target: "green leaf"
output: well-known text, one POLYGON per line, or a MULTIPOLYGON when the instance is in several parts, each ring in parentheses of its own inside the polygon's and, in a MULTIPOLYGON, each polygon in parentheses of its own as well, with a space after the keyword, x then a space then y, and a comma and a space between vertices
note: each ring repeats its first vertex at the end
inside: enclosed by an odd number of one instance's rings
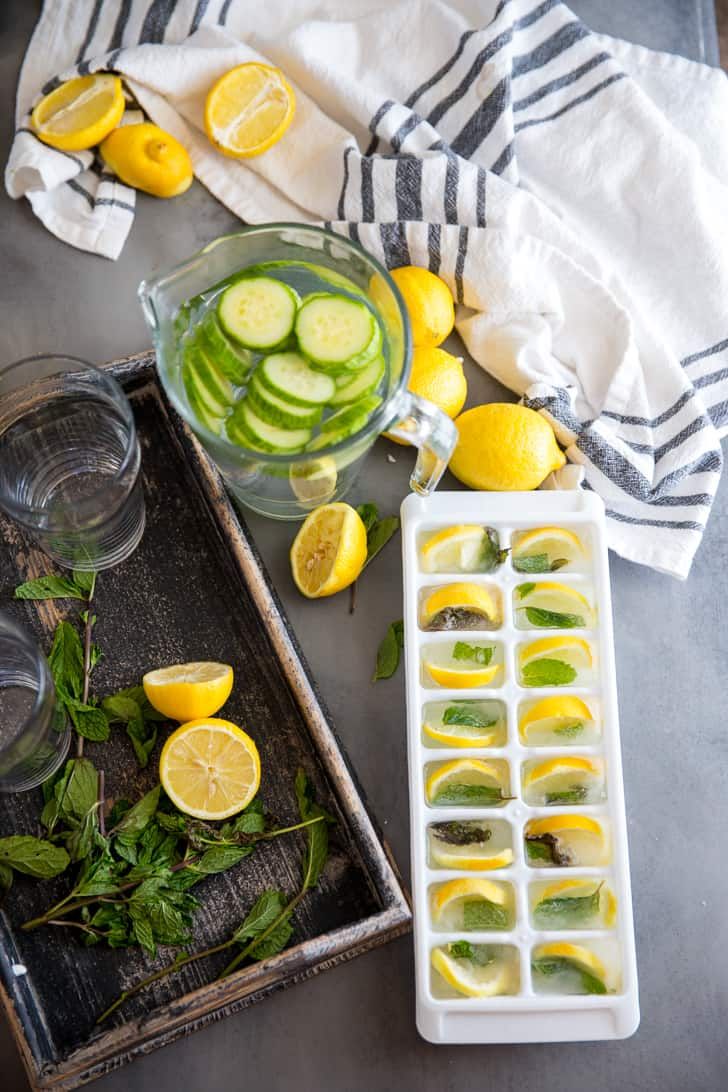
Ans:
POLYGON ((379 512, 377 505, 373 503, 364 503, 356 507, 357 514, 362 518, 367 534, 377 521, 379 512))
POLYGON ((305 828, 307 839, 307 851, 304 862, 301 890, 303 892, 316 886, 327 860, 328 854, 328 823, 330 818, 314 799, 313 787, 304 770, 299 767, 295 782, 295 789, 299 807, 300 817, 304 821, 321 816, 323 821, 311 825, 305 828))
POLYGON ((531 625, 544 628, 576 628, 585 626, 585 619, 581 616, 575 614, 559 612, 533 607, 526 607, 525 610, 527 618, 531 625))
POLYGON ((463 959, 467 959, 479 966, 486 966, 495 961, 495 955, 493 949, 490 945, 484 945, 472 944, 464 939, 448 944, 448 953, 455 958, 463 959))
POLYGON ((265 816, 262 802, 257 796, 241 813, 223 825, 221 832, 224 838, 229 838, 239 834, 253 834, 262 833, 265 829, 265 816))
POLYGON ((577 721, 553 729, 554 733, 562 737, 571 738, 575 737, 584 731, 584 722, 577 721))
POLYGON ((94 571, 73 570, 73 580, 78 589, 83 593, 85 598, 89 600, 93 597, 97 575, 94 571))
POLYGON ((438 791, 432 801, 433 804, 464 805, 495 806, 506 800, 500 787, 487 785, 449 783, 438 791))
POLYGON ((448 946, 448 954, 457 959, 467 959, 472 960, 473 956, 473 946, 469 941, 463 940, 451 942, 448 946))
POLYGON ((545 796, 545 805, 574 804, 583 803, 586 799, 588 792, 587 788, 582 785, 573 785, 569 789, 547 793, 545 796))
POLYGON ((157 740, 157 728, 153 725, 149 725, 141 712, 136 716, 130 719, 126 725, 126 734, 130 738, 139 766, 145 769, 157 740))
POLYGON ((0 864, 0 905, 11 889, 13 880, 13 872, 11 867, 6 864, 0 864))
POLYGON ((66 767, 70 767, 68 779, 63 787, 59 801, 59 818, 64 821, 80 823, 88 812, 98 803, 98 773, 92 762, 85 758, 70 759, 66 767))
POLYGON ((527 857, 529 861, 539 862, 544 861, 560 867, 568 866, 573 863, 571 852, 556 835, 548 833, 541 835, 533 835, 525 834, 524 838, 527 857))
POLYGON ((367 534, 367 556, 365 566, 370 563, 396 533, 399 529, 400 523, 399 518, 395 516, 389 516, 375 522, 367 534))
POLYGON ((0 865, 39 879, 50 879, 62 873, 69 864, 69 857, 65 849, 54 845, 49 841, 26 835, 14 835, 0 839, 0 865))
POLYGON ((472 645, 463 641, 457 641, 454 646, 452 654, 453 658, 457 661, 466 661, 475 663, 482 666, 488 666, 491 662, 494 651, 493 646, 486 646, 472 645))
POLYGON ((56 627, 53 643, 48 658, 49 664, 56 688, 62 698, 69 697, 80 699, 83 689, 84 670, 83 665, 83 652, 79 635, 70 623, 63 621, 56 627))
POLYGON ((75 889, 75 895, 81 897, 113 894, 118 887, 121 880, 123 866, 114 861, 105 847, 102 852, 96 857, 87 861, 75 889))
POLYGON ((552 562, 550 562, 548 555, 544 553, 513 559, 513 566, 516 571, 528 574, 539 574, 557 571, 568 563, 568 559, 564 558, 556 559, 552 562))
POLYGON ((98 806, 96 802, 83 818, 80 824, 69 832, 64 838, 66 848, 72 861, 77 862, 82 860, 90 855, 96 843, 98 827, 98 806))
POLYGON ((501 549, 499 537, 495 529, 486 526, 483 530, 484 534, 481 555, 478 570, 483 573, 488 573, 492 572, 504 562, 508 555, 509 549, 501 549))
POLYGON ((476 708, 463 704, 447 707, 442 716, 442 724, 447 725, 458 725, 484 729, 494 726, 497 722, 497 718, 490 718, 476 708))
POLYGON ((515 591, 519 598, 522 599, 528 596, 538 586, 532 582, 527 582, 516 586, 515 591))
POLYGON ((268 935, 252 948, 249 954, 251 958, 258 960, 270 958, 283 950, 292 936, 293 928, 288 917, 284 917, 275 928, 268 935))
POLYGON ((207 849, 201 858, 195 865, 196 870, 204 874, 213 874, 223 872, 237 864, 244 858, 253 852, 253 846, 238 846, 221 844, 207 849))
POLYGON ((401 652, 404 642, 403 620, 399 620, 390 624, 377 652, 376 666, 372 681, 390 678, 394 675, 399 665, 401 652))
POLYGON ((573 960, 566 957, 545 957, 532 959, 532 971, 535 976, 552 977, 556 975, 564 975, 568 981, 570 988, 570 992, 585 994, 606 994, 607 990, 605 984, 591 972, 573 960))
POLYGON ((450 821, 441 821, 431 824, 430 829, 434 837, 448 844, 464 846, 469 845, 484 845, 492 836, 492 829, 476 822, 450 821))
MULTIPOLYGON (((161 722, 168 721, 167 717, 155 710, 147 698, 142 685, 122 689, 104 700, 102 706, 107 702, 113 699, 130 699, 136 703, 146 720, 161 722)), ((123 721, 135 715, 137 711, 129 707, 114 704, 113 708, 120 710, 126 708, 129 715, 115 717, 110 715, 110 719, 118 719, 123 721)))
POLYGON ((128 907, 128 911, 131 921, 133 938, 142 948, 152 955, 156 955, 156 946, 154 936, 154 931, 147 907, 143 904, 136 903, 130 900, 128 907))
POLYGON ((232 939, 237 943, 241 944, 260 935, 266 929, 270 927, 278 916, 285 910, 287 903, 283 893, 274 889, 268 889, 258 898, 241 925, 235 933, 232 939))
POLYGON ((141 835, 157 811, 161 789, 161 785, 157 785, 147 793, 122 816, 115 829, 115 834, 123 834, 129 839, 136 839, 141 835))
POLYGON ((126 723, 135 717, 140 715, 141 711, 138 701, 133 698, 125 696, 122 694, 116 694, 103 699, 101 706, 110 721, 126 723))
POLYGON ((104 742, 109 738, 110 730, 108 719, 102 709, 73 699, 66 699, 65 704, 72 722, 77 733, 87 739, 94 742, 104 742))
POLYGON ((467 931, 504 929, 508 927, 508 914, 505 908, 485 899, 464 901, 463 906, 463 923, 462 928, 467 931))
POLYGON ((568 897, 554 897, 544 899, 534 907, 534 920, 536 924, 545 928, 557 928, 588 924, 599 915, 602 884, 600 883, 592 894, 584 896, 568 897))
POLYGON ((23 583, 15 588, 14 595, 16 599, 31 600, 41 600, 65 598, 86 599, 86 593, 74 580, 64 577, 53 575, 48 575, 23 583))
POLYGON ((565 685, 573 682, 577 675, 575 668, 566 662, 550 658, 541 658, 526 664, 522 669, 522 674, 524 685, 531 686, 548 686, 565 685))

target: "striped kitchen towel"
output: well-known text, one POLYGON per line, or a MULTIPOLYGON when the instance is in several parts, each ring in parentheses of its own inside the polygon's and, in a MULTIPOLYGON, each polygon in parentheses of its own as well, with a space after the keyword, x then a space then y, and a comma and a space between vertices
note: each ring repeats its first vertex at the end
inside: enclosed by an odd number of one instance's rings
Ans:
POLYGON ((20 75, 15 139, 5 174, 9 194, 27 197, 43 223, 63 240, 106 257, 118 256, 134 217, 134 193, 106 174, 90 152, 67 156, 41 145, 28 129, 28 111, 40 94, 77 72, 116 70, 144 112, 188 146, 197 178, 245 221, 292 220, 324 223, 356 240, 391 267, 411 263, 429 266, 446 279, 458 300, 457 327, 475 361, 550 418, 571 461, 584 467, 586 486, 601 494, 607 504, 610 546, 627 558, 685 578, 707 522, 723 463, 719 440, 728 430, 728 85, 722 72, 593 34, 559 0, 268 0, 263 4, 224 0, 47 0, 20 75), (204 97, 213 80, 236 64, 260 57, 282 67, 297 89, 297 115, 285 139, 260 158, 238 163, 216 154, 201 130, 204 97))

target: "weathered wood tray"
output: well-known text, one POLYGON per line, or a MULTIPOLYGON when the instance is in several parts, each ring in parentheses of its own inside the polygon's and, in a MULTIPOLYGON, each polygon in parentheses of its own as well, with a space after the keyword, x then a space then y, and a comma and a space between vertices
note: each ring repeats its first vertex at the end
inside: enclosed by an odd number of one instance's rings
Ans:
MULTIPOLYGON (((142 1054, 264 997, 268 993, 378 945, 409 929, 410 910, 396 869, 376 829, 244 523, 234 511, 217 472, 189 430, 167 403, 156 378, 152 353, 110 365, 132 399, 142 450, 148 527, 139 549, 125 564, 100 576, 94 604, 98 618, 95 636, 106 655, 94 673, 94 689, 100 696, 133 683, 151 666, 197 659, 221 660, 233 664, 237 682, 223 715, 247 727, 260 747, 263 770, 261 793, 267 809, 279 818, 296 818, 293 776, 301 764, 313 780, 318 798, 336 817, 332 853, 320 885, 297 908, 293 943, 281 954, 214 983, 226 957, 194 963, 127 1002, 108 1029, 95 1028, 95 1019, 120 991, 172 957, 168 948, 153 962, 138 949, 85 948, 65 929, 48 927, 24 934, 18 926, 62 896, 69 881, 37 882, 18 878, 0 913, 0 997, 34 1088, 73 1089, 142 1054)), ((226 874, 209 877, 195 889, 202 903, 195 920, 195 950, 226 940, 262 889, 275 885, 293 893, 305 838, 274 840, 226 874)), ((52 564, 17 528, 0 518, 0 605, 36 634, 46 649, 65 602, 25 603, 11 599, 16 583, 52 570, 52 564)), ((107 744, 86 744, 89 757, 104 768, 109 795, 135 798, 156 783, 159 743, 147 770, 139 771, 124 731, 116 731, 107 744)), ((39 791, 0 797, 0 834, 36 832, 42 799, 39 791)))

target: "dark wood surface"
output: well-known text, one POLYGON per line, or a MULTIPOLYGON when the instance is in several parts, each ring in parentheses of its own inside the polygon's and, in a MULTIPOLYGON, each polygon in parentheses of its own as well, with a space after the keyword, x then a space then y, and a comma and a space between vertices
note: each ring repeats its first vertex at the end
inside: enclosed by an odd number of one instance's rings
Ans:
MULTIPOLYGON (((93 677, 93 693, 101 696, 137 682, 148 668, 192 660, 217 660, 234 665, 234 691, 220 714, 245 727, 259 745, 262 761, 261 795, 267 810, 281 820, 296 821, 294 774, 301 764, 313 780, 319 800, 337 816, 330 858, 320 884, 296 910, 293 946, 279 956, 210 986, 226 961, 226 954, 187 967, 127 1003, 110 1032, 94 1029, 95 1019, 120 991, 172 957, 168 948, 154 961, 138 949, 83 948, 69 930, 49 926, 27 934, 17 927, 66 894, 68 877, 45 883, 19 879, 0 913, 1 971, 16 1010, 10 1016, 35 1082, 68 1088, 114 1067, 138 1050, 147 1050, 263 995, 268 991, 399 934, 408 927, 409 911, 397 877, 376 835, 262 566, 212 467, 190 433, 164 401, 153 372, 151 353, 117 367, 131 394, 141 446, 147 525, 141 545, 126 563, 100 575, 94 602, 98 620, 95 636, 105 654, 93 677), (11 963, 28 967, 27 977, 13 977, 11 963)), ((202 904, 196 914, 193 947, 198 950, 227 939, 262 889, 273 886, 296 893, 305 836, 296 834, 264 845, 232 871, 206 879, 196 889, 202 904)), ((68 605, 64 600, 35 604, 12 600, 13 587, 21 580, 52 570, 52 565, 16 527, 0 519, 0 605, 35 634, 46 650, 54 627, 68 605)), ((163 730, 147 770, 140 771, 123 730, 115 729, 108 744, 86 744, 86 754, 105 771, 108 797, 136 798, 157 781, 157 758, 168 729, 163 730)), ((37 791, 0 797, 0 834, 37 832, 42 795, 37 791)))

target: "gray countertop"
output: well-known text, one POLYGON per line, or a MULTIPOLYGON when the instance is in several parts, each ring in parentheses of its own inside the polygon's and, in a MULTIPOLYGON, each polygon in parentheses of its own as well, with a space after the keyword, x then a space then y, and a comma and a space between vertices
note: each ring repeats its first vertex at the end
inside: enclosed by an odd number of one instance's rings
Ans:
MULTIPOLYGON (((725 1087, 725 1020, 728 1009, 728 946, 725 941, 728 876, 719 853, 728 816, 724 681, 728 636, 721 617, 728 599, 728 486, 724 481, 691 577, 685 584, 611 557, 623 746, 643 1021, 632 1040, 607 1044, 444 1048, 425 1044, 415 1032, 411 941, 408 937, 278 995, 105 1078, 96 1086, 100 1092, 166 1092, 178 1088, 224 1092, 251 1082, 266 1092, 316 1089, 325 1092, 457 1092, 484 1084, 501 1092, 710 1091, 725 1087)), ((3 259, 0 271, 0 361, 52 349, 98 362, 148 348, 149 339, 134 296, 140 278, 180 260, 238 222, 196 183, 184 197, 164 203, 139 195, 138 215, 122 257, 116 264, 84 254, 56 241, 33 216, 28 205, 0 196, 0 233, 3 259)), ((369 684, 376 647, 389 621, 401 614, 398 547, 390 546, 362 580, 356 615, 347 615, 347 596, 308 604, 293 589, 286 557, 294 528, 252 517, 249 523, 366 793, 406 877, 409 867, 403 678, 369 684)), ((573 8, 596 29, 716 64, 716 40, 711 0, 574 0, 573 8)), ((6 0, 0 13, 0 84, 6 108, 0 122, 3 154, 11 137, 11 103, 20 62, 37 13, 36 3, 6 0)), ((398 448, 394 465, 385 458, 391 446, 380 440, 371 453, 352 500, 376 500, 383 511, 396 512, 406 491, 412 455, 398 448)), ((7 1029, 0 1024, 0 1081, 4 1092, 28 1087, 7 1029)), ((470 366, 470 404, 503 395, 498 385, 470 366)))

